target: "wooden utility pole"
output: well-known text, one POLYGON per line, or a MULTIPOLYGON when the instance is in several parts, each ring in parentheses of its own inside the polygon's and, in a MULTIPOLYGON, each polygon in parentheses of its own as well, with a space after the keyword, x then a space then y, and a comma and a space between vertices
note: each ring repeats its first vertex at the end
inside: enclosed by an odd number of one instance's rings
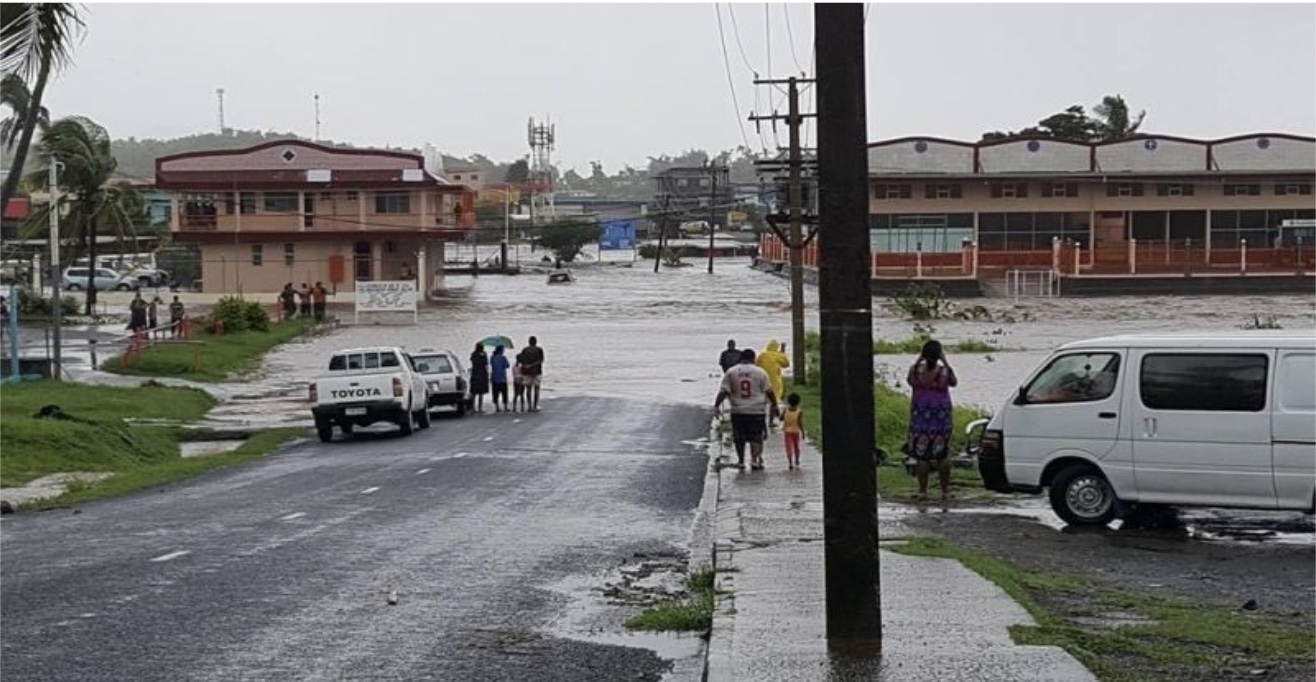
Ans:
POLYGON ((872 296, 870 288, 870 241, 868 223, 865 84, 864 4, 815 4, 815 45, 817 64, 818 157, 821 225, 819 281, 823 409, 822 433, 827 455, 823 458, 827 634, 835 651, 862 656, 877 655, 881 650, 881 614, 877 519, 872 338, 872 296))
POLYGON ((671 195, 665 192, 662 212, 659 217, 659 229, 660 231, 657 250, 655 254, 654 273, 659 272, 661 262, 664 256, 664 249, 666 241, 667 221, 671 195))
MULTIPOLYGON (((799 131, 805 117, 799 110, 799 84, 812 83, 813 79, 800 79, 793 77, 783 80, 764 79, 754 80, 755 84, 788 84, 789 113, 784 117, 789 129, 788 165, 789 169, 789 231, 787 236, 782 236, 774 225, 773 230, 789 248, 792 337, 793 382, 799 384, 807 382, 804 315, 803 249, 807 246, 813 235, 806 239, 802 234, 803 201, 802 180, 803 161, 799 131)), ((770 120, 774 121, 783 118, 775 113, 766 116, 751 115, 749 119, 755 121, 770 120)))
POLYGON ((710 164, 711 190, 709 204, 709 217, 708 224, 709 234, 708 257, 708 274, 714 273, 714 254, 716 218, 718 210, 717 205, 717 187, 718 169, 715 164, 710 164))

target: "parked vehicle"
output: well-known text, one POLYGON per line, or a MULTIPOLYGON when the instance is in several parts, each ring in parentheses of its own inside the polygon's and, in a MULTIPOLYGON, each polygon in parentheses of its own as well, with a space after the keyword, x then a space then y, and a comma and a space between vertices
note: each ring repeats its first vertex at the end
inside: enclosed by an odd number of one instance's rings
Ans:
POLYGON ((1205 334, 1153 334, 1106 337, 1067 344, 1056 350, 988 422, 977 459, 985 487, 998 491, 1049 492, 1051 506, 1062 519, 1073 525, 1102 525, 1139 504, 1316 511, 1316 339, 1309 332, 1253 331, 1205 334))
MULTIPOLYGON (((96 289, 101 291, 116 290, 123 291, 136 290, 140 285, 135 279, 126 277, 111 269, 97 268, 92 276, 92 280, 96 289)), ((85 267, 69 267, 64 270, 61 281, 61 288, 68 291, 78 291, 86 288, 88 284, 89 270, 85 267)))
POLYGON ((396 423, 403 435, 410 435, 417 424, 422 430, 430 426, 427 385, 422 375, 413 369, 414 360, 400 347, 375 347, 339 351, 332 356, 328 365, 328 373, 318 377, 308 386, 318 438, 323 442, 330 442, 335 425, 346 435, 350 435, 355 426, 366 426, 383 421, 396 423))
MULTIPOLYGON (((171 280, 168 272, 157 267, 153 252, 140 254, 105 254, 97 256, 96 261, 97 268, 111 269, 126 277, 136 280, 142 287, 157 287, 166 285, 171 280)), ((74 267, 87 267, 89 261, 87 257, 82 257, 74 261, 74 267)))
POLYGON ((469 373, 457 355, 449 350, 422 349, 413 358, 414 368, 424 376, 429 393, 428 408, 451 406, 455 409, 457 416, 464 416, 473 403, 470 391, 469 373))

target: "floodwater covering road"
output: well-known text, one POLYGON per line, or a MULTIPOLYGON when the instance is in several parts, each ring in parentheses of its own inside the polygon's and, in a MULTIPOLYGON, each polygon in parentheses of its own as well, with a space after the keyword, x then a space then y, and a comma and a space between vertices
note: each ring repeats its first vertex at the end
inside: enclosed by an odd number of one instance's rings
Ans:
POLYGON ((0 646, 5 680, 489 680, 619 680, 698 679, 701 648, 696 638, 668 640, 662 655, 622 633, 620 623, 638 608, 614 605, 600 590, 624 571, 658 573, 649 587, 679 586, 692 520, 702 492, 707 454, 682 442, 707 434, 707 414, 694 408, 592 398, 561 398, 534 414, 498 414, 436 420, 432 428, 403 439, 381 427, 329 444, 305 442, 272 458, 207 475, 177 486, 64 510, 6 517, 0 539, 0 617, 5 627, 0 646))

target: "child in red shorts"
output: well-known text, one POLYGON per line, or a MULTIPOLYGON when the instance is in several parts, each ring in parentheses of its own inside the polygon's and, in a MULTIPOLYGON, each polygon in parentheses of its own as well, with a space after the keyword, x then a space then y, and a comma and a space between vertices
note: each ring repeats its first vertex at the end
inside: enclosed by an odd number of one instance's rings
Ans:
POLYGON ((786 454, 788 461, 788 468, 793 470, 800 467, 800 441, 803 431, 803 412, 800 408, 801 399, 798 394, 792 393, 787 398, 788 409, 782 414, 782 428, 786 454))

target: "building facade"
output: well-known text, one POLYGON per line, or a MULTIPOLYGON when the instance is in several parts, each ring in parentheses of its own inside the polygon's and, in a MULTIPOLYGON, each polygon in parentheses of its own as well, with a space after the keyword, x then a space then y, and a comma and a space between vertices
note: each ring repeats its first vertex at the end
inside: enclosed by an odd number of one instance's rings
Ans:
POLYGON ((474 225, 474 191, 426 171, 422 155, 390 151, 333 148, 295 139, 265 143, 245 149, 193 152, 158 158, 155 188, 171 192, 170 228, 176 242, 200 247, 202 287, 208 292, 275 292, 291 281, 295 286, 318 281, 335 290, 352 290, 356 281, 419 279, 422 291, 428 291, 444 259, 445 243, 464 239, 474 225))
POLYGON ((875 253, 928 253, 934 263, 938 253, 957 264, 966 246, 972 244, 983 267, 1048 264, 1057 240, 1078 250, 1081 269, 1125 269, 1131 257, 1147 263, 1192 261, 1206 266, 1227 260, 1245 248, 1253 248, 1260 267, 1264 251, 1291 244, 1305 232, 1288 229, 1299 221, 1316 220, 1316 138, 1266 132, 1207 141, 1159 135, 1140 135, 1118 141, 1087 143, 1048 138, 1022 138, 980 143, 922 137, 886 140, 869 145, 870 226, 875 253))

